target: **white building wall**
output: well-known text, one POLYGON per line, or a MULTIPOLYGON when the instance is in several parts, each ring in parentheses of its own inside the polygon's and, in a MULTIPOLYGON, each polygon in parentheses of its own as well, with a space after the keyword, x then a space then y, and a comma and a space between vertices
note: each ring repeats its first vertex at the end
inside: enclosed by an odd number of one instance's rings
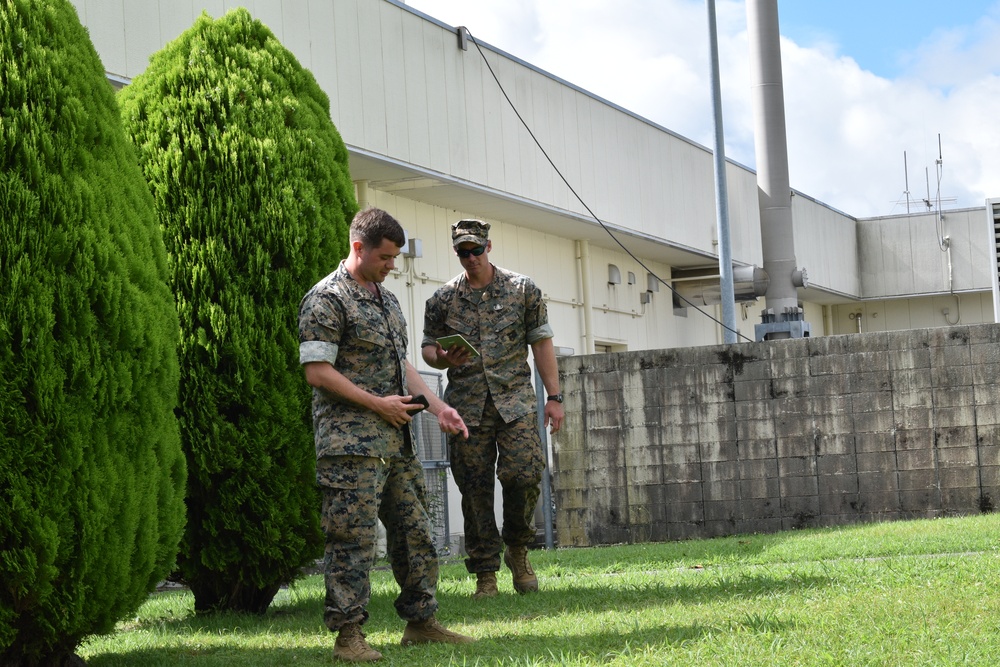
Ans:
POLYGON ((993 322, 993 307, 991 293, 978 293, 944 294, 917 298, 868 300, 834 305, 829 308, 832 325, 831 334, 842 334, 879 331, 894 331, 910 329, 941 327, 958 324, 973 324, 993 322))
POLYGON ((818 205, 806 196, 792 196, 792 214, 794 234, 794 249, 798 266, 807 268, 809 283, 823 286, 839 293, 856 295, 860 293, 857 224, 855 219, 829 208, 818 205))
POLYGON ((899 297, 941 293, 991 290, 990 251, 992 242, 982 221, 983 209, 963 209, 944 212, 940 219, 933 213, 867 219, 857 222, 860 256, 860 295, 865 298, 899 297))

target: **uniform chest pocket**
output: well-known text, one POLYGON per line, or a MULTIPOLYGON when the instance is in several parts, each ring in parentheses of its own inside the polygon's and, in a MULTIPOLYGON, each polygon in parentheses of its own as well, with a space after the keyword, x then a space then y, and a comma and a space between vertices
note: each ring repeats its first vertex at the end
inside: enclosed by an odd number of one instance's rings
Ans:
POLYGON ((520 311, 512 309, 506 309, 498 313, 498 317, 494 321, 494 328, 496 332, 505 334, 509 332, 511 328, 515 328, 522 320, 520 311))
POLYGON ((445 322, 446 327, 465 336, 467 336, 478 330, 477 326, 463 320, 453 315, 449 315, 445 322))
POLYGON ((381 330, 362 324, 358 324, 355 330, 355 334, 360 346, 364 347, 379 348, 392 347, 392 342, 388 336, 381 330))

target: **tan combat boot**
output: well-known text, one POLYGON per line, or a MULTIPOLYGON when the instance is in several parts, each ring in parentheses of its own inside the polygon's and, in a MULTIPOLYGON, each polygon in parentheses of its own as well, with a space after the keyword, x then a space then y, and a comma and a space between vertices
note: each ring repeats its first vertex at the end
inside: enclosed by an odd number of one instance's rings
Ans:
POLYGON ((538 591, 538 581, 528 559, 528 550, 526 546, 509 546, 504 555, 504 562, 510 569, 512 573, 513 585, 516 591, 521 594, 538 591))
POLYGON ((495 597, 498 595, 498 588, 496 574, 495 572, 481 572, 477 574, 477 586, 472 598, 476 600, 495 597))
POLYGON ((373 662, 382 659, 382 654, 371 647, 366 640, 359 623, 350 623, 341 627, 335 643, 333 654, 334 658, 349 662, 373 662))
POLYGON ((405 628, 401 642, 403 646, 428 643, 439 643, 458 644, 475 642, 475 639, 446 629, 433 616, 423 621, 409 621, 405 628))

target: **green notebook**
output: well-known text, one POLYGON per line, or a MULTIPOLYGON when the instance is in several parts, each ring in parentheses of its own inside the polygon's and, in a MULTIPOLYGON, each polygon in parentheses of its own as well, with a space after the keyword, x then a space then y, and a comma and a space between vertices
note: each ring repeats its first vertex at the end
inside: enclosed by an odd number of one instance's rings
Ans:
POLYGON ((467 349, 473 357, 479 356, 478 352, 461 334, 455 334, 436 339, 443 349, 448 350, 452 347, 457 345, 467 349))

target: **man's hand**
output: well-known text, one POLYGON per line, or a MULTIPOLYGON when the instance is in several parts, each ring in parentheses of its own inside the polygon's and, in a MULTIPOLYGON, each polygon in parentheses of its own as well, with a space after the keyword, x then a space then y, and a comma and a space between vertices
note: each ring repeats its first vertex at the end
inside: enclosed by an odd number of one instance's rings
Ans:
POLYGON ((471 353, 465 346, 455 345, 446 350, 438 343, 436 349, 438 361, 444 366, 449 367, 456 367, 465 364, 471 357, 471 353))
POLYGON ((564 419, 564 409, 562 403, 555 401, 546 401, 544 411, 544 426, 551 426, 551 434, 557 433, 560 429, 564 419))
POLYGON ((411 412, 414 408, 423 407, 419 404, 410 403, 412 396, 389 395, 375 399, 377 406, 375 410, 377 414, 394 427, 399 428, 412 421, 414 414, 411 412))
POLYGON ((462 434, 464 439, 468 439, 468 430, 464 421, 456 410, 450 406, 446 406, 438 412, 437 416, 441 430, 450 434, 462 434))

